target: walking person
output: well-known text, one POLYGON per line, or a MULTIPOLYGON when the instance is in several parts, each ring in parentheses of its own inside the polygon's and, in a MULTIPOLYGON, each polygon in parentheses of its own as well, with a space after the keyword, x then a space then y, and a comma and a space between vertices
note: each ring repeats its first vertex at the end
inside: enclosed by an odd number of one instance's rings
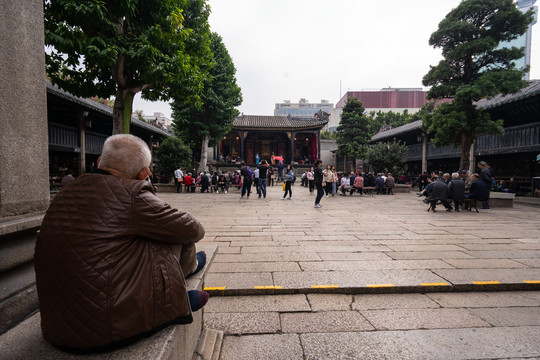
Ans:
POLYGON ((253 179, 254 177, 253 183, 256 189, 257 196, 258 195, 260 195, 259 182, 259 169, 257 168, 256 167, 253 171, 253 179))
POLYGON ((184 175, 182 170, 181 167, 177 167, 179 168, 174 171, 174 177, 175 183, 177 187, 177 192, 178 194, 181 190, 181 187, 183 180, 184 175))
POLYGON ((267 161, 263 159, 258 167, 259 171, 259 192, 258 196, 260 199, 262 195, 265 199, 266 197, 266 188, 267 182, 268 168, 269 166, 267 161))
POLYGON ((282 199, 284 200, 286 197, 287 193, 289 193, 289 195, 288 199, 291 200, 292 194, 291 186, 294 179, 294 173, 293 169, 291 165, 287 165, 287 171, 285 177, 285 191, 282 199))
POLYGON ((310 171, 307 172, 306 176, 308 180, 308 185, 310 194, 312 194, 314 191, 315 186, 314 181, 314 169, 315 168, 311 167, 310 171))
POLYGON ((252 180, 252 172, 248 165, 247 167, 243 161, 241 164, 242 165, 241 172, 242 181, 241 194, 241 199, 245 198, 246 192, 248 200, 251 192, 252 180))
POLYGON ((314 166, 314 184, 317 190, 317 193, 315 201, 315 208, 320 208, 323 206, 319 203, 324 194, 323 185, 322 187, 323 179, 323 171, 321 170, 322 162, 320 159, 315 161, 314 166))
POLYGON ((325 170, 323 171, 322 172, 323 176, 324 190, 327 198, 329 194, 332 194, 332 189, 333 173, 331 169, 331 165, 327 165, 325 170))
POLYGON ((333 178, 331 187, 332 189, 332 196, 335 196, 337 193, 337 185, 338 177, 337 172, 334 166, 333 167, 332 165, 331 170, 333 174, 333 178))

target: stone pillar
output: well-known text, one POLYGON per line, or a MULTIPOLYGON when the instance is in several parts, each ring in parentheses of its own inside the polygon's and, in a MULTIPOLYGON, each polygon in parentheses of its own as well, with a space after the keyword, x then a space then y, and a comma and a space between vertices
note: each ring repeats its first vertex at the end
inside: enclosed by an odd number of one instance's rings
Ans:
MULTIPOLYGON (((86 125, 85 123, 88 116, 88 112, 84 111, 78 114, 78 118, 79 136, 80 151, 78 155, 78 171, 77 175, 80 176, 86 172, 86 125)), ((150 149, 152 149, 151 140, 149 144, 150 149)))
POLYGON ((43 2, 39 0, 4 0, 0 13, 0 87, 2 94, 0 98, 0 113, 2 117, 0 124, 0 217, 17 215, 46 210, 50 200, 48 158, 48 135, 44 45, 44 31, 43 2))

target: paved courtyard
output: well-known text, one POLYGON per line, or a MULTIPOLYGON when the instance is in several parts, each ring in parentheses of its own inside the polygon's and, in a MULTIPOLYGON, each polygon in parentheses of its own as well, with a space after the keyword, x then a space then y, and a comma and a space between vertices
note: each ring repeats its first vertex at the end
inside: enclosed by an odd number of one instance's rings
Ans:
POLYGON ((281 200, 281 186, 269 187, 267 199, 258 199, 253 192, 250 199, 240 199, 239 191, 233 190, 226 194, 159 194, 171 205, 191 213, 203 223, 206 229, 204 242, 217 244, 219 248, 205 280, 205 288, 213 295, 205 308, 204 327, 223 330, 225 335, 220 359, 274 359, 453 358, 540 358, 540 208, 517 205, 513 208, 494 208, 490 211, 446 213, 442 207, 437 213, 426 212, 427 206, 413 193, 371 197, 355 195, 322 198, 323 209, 313 209, 314 196, 305 188, 295 185, 292 200, 281 200))

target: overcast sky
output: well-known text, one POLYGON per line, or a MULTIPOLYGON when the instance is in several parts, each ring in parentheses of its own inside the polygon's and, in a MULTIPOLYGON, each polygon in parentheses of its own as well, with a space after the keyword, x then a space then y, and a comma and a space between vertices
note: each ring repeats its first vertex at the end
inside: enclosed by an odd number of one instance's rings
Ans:
MULTIPOLYGON (((237 81, 242 90, 243 104, 237 109, 247 115, 272 115, 276 103, 288 100, 295 103, 302 97, 314 104, 322 99, 328 100, 335 105, 346 91, 373 89, 388 87, 423 88, 422 78, 429 70, 429 65, 435 65, 442 59, 440 50, 429 46, 429 37, 438 27, 438 23, 454 8, 459 4, 460 0, 243 0, 208 0, 212 10, 210 18, 211 30, 221 35, 237 69, 237 81)), ((540 32, 538 24, 533 27, 530 79, 540 79, 540 32)), ((137 95, 133 109, 142 109, 146 115, 161 111, 170 118, 170 108, 169 104, 144 102, 137 95)))

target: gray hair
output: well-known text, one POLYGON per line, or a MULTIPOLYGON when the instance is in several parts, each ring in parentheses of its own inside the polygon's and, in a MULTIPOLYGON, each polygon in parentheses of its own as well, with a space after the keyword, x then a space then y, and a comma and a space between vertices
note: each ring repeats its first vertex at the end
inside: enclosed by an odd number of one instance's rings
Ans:
POLYGON ((141 139, 135 136, 127 134, 119 134, 108 137, 103 146, 99 168, 105 167, 119 171, 130 178, 135 178, 142 169, 150 166, 151 160, 151 153, 147 144, 141 139))
POLYGON ((459 173, 455 172, 453 172, 451 176, 453 178, 451 179, 455 179, 459 178, 459 173))

